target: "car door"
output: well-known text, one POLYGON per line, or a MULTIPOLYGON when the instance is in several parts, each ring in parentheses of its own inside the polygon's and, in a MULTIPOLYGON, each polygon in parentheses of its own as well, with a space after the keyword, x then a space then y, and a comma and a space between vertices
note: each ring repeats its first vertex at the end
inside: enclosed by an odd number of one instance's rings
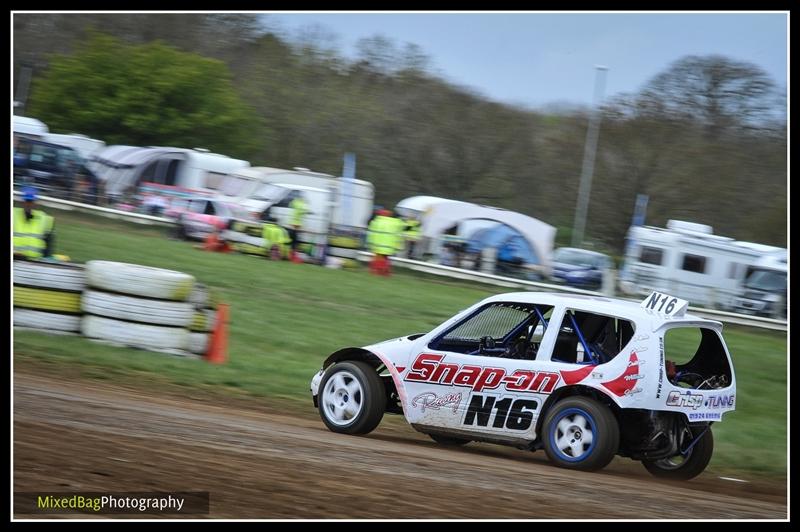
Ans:
POLYGON ((535 351, 513 351, 521 343, 532 342, 537 331, 541 334, 543 322, 552 310, 548 307, 500 301, 485 305, 447 329, 418 350, 411 360, 404 378, 409 407, 406 415, 412 423, 504 441, 521 441, 533 439, 536 420, 546 398, 558 383, 559 374, 540 370, 535 351))

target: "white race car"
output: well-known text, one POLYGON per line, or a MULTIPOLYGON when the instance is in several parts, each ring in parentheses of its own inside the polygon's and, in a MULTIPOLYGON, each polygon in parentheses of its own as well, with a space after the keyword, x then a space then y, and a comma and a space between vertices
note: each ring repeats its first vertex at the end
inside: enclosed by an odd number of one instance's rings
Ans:
POLYGON ((616 454, 641 461, 653 475, 673 479, 691 479, 705 470, 714 450, 711 425, 734 408, 736 386, 733 365, 722 335, 722 324, 687 314, 688 301, 654 292, 640 304, 602 297, 525 292, 492 296, 463 311, 426 334, 415 334, 364 347, 344 348, 330 355, 310 383, 313 400, 326 426, 335 433, 366 434, 376 428, 385 413, 403 414, 412 427, 444 445, 461 445, 473 441, 494 442, 530 450, 543 449, 554 464, 568 468, 593 471, 605 467, 616 454))

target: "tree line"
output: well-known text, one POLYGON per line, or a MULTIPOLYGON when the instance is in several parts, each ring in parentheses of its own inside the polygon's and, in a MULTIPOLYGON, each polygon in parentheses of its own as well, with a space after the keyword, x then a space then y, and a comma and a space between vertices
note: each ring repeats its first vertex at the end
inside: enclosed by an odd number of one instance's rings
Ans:
MULTIPOLYGON (((80 132, 112 143, 203 147, 260 165, 289 168, 301 166, 340 176, 344 152, 357 154, 357 176, 375 184, 377 203, 389 206, 410 195, 434 195, 507 208, 539 218, 559 228, 559 241, 567 242, 574 213, 590 109, 578 107, 535 110, 493 101, 472 90, 448 82, 432 69, 430 58, 416 45, 401 46, 381 35, 360 41, 356 60, 344 59, 324 32, 308 32, 299 39, 289 39, 265 27, 254 14, 14 14, 14 73, 24 66, 34 72, 27 114, 41 119, 58 132, 80 132)), ((669 218, 712 224, 717 234, 785 247, 787 231, 787 139, 785 99, 768 75, 756 65, 721 56, 688 56, 668 66, 635 93, 615 96, 604 104, 585 236, 597 246, 620 253, 638 194, 648 194, 647 224, 663 226, 669 218)))

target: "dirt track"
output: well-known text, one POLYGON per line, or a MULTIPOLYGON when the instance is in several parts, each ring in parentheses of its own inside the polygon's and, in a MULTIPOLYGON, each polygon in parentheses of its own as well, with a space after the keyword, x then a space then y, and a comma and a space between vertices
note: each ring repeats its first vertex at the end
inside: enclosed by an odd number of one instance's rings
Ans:
MULTIPOLYGON (((707 473, 690 483, 669 483, 652 479, 639 464, 619 458, 601 473, 572 472, 549 465, 543 452, 532 453, 485 444, 471 444, 461 449, 442 448, 404 424, 404 420, 386 418, 379 429, 365 438, 331 434, 313 414, 309 399, 309 416, 289 416, 244 406, 217 407, 201 402, 83 381, 61 380, 17 373, 14 382, 14 491, 210 491, 212 518, 519 518, 735 519, 746 518, 786 519, 786 493, 757 489, 758 485, 731 483, 707 473)), ((14 517, 54 517, 20 515, 14 517)))

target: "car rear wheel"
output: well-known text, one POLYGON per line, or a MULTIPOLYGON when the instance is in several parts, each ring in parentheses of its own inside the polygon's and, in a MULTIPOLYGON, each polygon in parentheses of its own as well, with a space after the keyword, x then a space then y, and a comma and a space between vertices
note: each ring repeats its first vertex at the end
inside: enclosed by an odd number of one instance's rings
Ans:
POLYGON ((656 477, 674 480, 690 480, 703 472, 710 461, 713 453, 713 437, 710 427, 706 428, 696 428, 691 431, 691 438, 688 443, 700 437, 689 450, 671 457, 659 460, 647 461, 642 461, 645 468, 656 477))
POLYGON ((597 401, 588 397, 570 397, 556 403, 548 412, 544 420, 542 436, 545 451, 551 461, 561 467, 588 471, 602 469, 613 459, 619 448, 619 429, 617 420, 608 407, 597 401))
POLYGON ((366 434, 375 429, 382 419, 386 405, 386 394, 384 385, 374 368, 363 362, 351 361, 334 364, 328 368, 320 384, 319 412, 324 423, 333 432, 349 434, 366 434))

